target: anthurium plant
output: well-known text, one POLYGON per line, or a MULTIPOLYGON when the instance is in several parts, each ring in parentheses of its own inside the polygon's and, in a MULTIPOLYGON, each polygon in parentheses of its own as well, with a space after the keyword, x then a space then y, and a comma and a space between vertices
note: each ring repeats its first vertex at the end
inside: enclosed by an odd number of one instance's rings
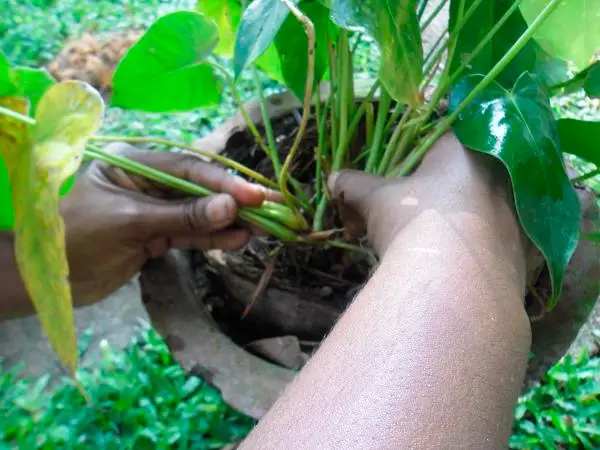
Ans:
POLYGON ((551 97, 583 88, 589 97, 600 96, 600 65, 595 59, 600 48, 600 1, 560 0, 258 0, 199 0, 196 11, 176 11, 158 19, 128 52, 114 73, 114 90, 109 106, 151 113, 176 113, 216 105, 224 94, 234 98, 252 136, 271 163, 274 175, 270 178, 223 155, 217 155, 180 143, 160 139, 95 135, 102 118, 103 100, 88 86, 78 82, 55 83, 43 70, 12 66, 0 55, 0 149, 4 166, 0 166, 0 225, 15 231, 17 257, 24 280, 50 338, 65 364, 74 370, 76 357, 63 227, 58 208, 59 193, 84 157, 98 159, 194 195, 210 195, 210 190, 104 151, 93 143, 112 141, 155 142, 201 154, 264 186, 281 191, 284 201, 240 211, 242 219, 265 229, 287 246, 300 243, 338 246, 355 252, 355 246, 324 231, 325 215, 331 200, 325 181, 330 172, 352 167, 385 177, 408 176, 439 137, 451 129, 467 148, 499 158, 510 176, 517 213, 524 231, 544 256, 552 282, 552 295, 546 307, 553 308, 560 295, 564 271, 580 240, 580 209, 573 181, 567 175, 563 154, 572 153, 600 167, 600 122, 555 119, 550 104, 551 97), (283 157, 276 141, 258 71, 284 84, 299 100, 301 117, 293 143, 283 157), (379 50, 379 71, 368 94, 358 99, 354 89, 354 44, 365 35, 375 41, 379 50), (293 169, 310 120, 315 122, 319 137, 314 151, 315 173, 309 194, 295 177, 293 169), (261 105, 262 126, 253 123, 240 99, 236 82, 244 71, 250 71, 256 83, 256 96, 261 105), (422 35, 445 7, 449 7, 449 27, 426 52, 423 48, 422 35), (349 151, 359 134, 366 136, 358 156, 349 151), (328 95, 321 98, 321 85, 329 85, 328 95), (221 62, 231 58, 233 67, 221 62))

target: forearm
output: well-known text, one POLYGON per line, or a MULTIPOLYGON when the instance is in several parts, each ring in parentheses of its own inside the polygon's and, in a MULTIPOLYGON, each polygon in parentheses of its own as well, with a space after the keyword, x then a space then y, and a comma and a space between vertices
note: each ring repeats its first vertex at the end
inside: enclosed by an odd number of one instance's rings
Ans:
POLYGON ((378 270, 337 325, 313 359, 241 448, 280 449, 362 448, 505 448, 511 427, 513 406, 520 390, 527 360, 530 341, 529 323, 522 305, 524 289, 522 251, 498 248, 498 236, 487 223, 478 219, 441 217, 426 211, 400 233, 388 250, 378 270))
POLYGON ((12 234, 7 232, 0 232, 0 321, 17 317, 28 315, 34 313, 34 309, 21 279, 14 254, 14 242, 12 234))

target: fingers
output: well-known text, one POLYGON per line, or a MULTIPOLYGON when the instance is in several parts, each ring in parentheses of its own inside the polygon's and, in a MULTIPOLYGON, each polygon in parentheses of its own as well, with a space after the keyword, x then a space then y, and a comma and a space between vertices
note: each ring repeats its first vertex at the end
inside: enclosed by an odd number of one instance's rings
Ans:
POLYGON ((196 235, 209 234, 229 227, 236 220, 238 208, 232 196, 228 194, 217 194, 212 196, 193 200, 150 202, 145 202, 141 204, 136 222, 143 234, 149 239, 163 236, 170 237, 186 235, 196 235))
POLYGON ((277 198, 277 194, 260 186, 249 183, 239 176, 230 175, 222 168, 205 162, 193 155, 164 152, 141 150, 129 145, 121 143, 116 143, 108 146, 107 151, 114 152, 148 166, 203 186, 216 192, 228 193, 242 206, 260 206, 267 196, 277 198))
POLYGON ((371 204, 369 198, 373 191, 382 186, 388 183, 385 179, 365 173, 366 172, 346 170, 339 173, 335 173, 330 176, 328 181, 328 185, 334 196, 340 203, 353 209, 364 218, 368 217, 371 204))

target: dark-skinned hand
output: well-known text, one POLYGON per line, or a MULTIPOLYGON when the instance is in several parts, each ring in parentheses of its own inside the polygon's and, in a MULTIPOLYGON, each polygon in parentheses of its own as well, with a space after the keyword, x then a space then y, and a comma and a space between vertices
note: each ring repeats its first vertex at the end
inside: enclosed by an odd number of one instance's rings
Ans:
POLYGON ((71 284, 75 302, 80 305, 97 301, 122 285, 137 273, 148 259, 161 256, 169 249, 214 249, 233 250, 244 246, 251 237, 252 232, 236 223, 238 208, 242 206, 260 206, 265 199, 274 195, 192 155, 139 150, 129 145, 119 143, 109 146, 107 150, 200 185, 219 193, 205 198, 193 198, 181 195, 172 190, 100 162, 93 162, 83 175, 79 177, 72 191, 61 202, 61 211, 65 219, 71 284))

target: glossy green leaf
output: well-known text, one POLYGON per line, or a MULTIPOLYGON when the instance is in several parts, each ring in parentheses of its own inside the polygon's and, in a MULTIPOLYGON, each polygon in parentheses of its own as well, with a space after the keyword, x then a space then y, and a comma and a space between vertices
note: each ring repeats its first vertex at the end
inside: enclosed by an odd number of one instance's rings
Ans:
POLYGON ((375 39, 380 48, 381 56, 380 79, 390 94, 396 101, 413 105, 417 105, 421 103, 419 87, 422 79, 423 54, 420 29, 416 11, 417 5, 417 0, 332 0, 332 18, 335 23, 342 28, 353 31, 361 31, 375 39))
POLYGON ((28 137, 25 126, 0 117, 0 136, 12 144, 0 146, 0 151, 8 169, 12 192, 12 199, 15 210, 15 254, 24 283, 35 306, 44 329, 64 365, 72 371, 76 369, 77 361, 76 339, 66 253, 64 224, 59 211, 59 190, 64 181, 75 173, 83 158, 83 152, 89 138, 100 126, 103 112, 103 102, 99 94, 88 85, 73 80, 52 86, 40 100, 35 117, 36 123, 31 129, 28 137))
MULTIPOLYGON (((305 91, 308 66, 308 40, 303 26, 294 15, 289 15, 279 31, 275 39, 275 45, 279 55, 285 84, 299 99, 303 99, 305 91)), ((319 3, 312 1, 303 1, 298 5, 300 9, 311 21, 315 28, 316 41, 315 50, 315 86, 321 80, 328 67, 328 36, 331 23, 329 19, 329 10, 319 3)))
MULTIPOLYGON (((206 17, 214 21, 217 26, 220 40, 215 50, 216 54, 229 58, 233 57, 237 31, 242 17, 242 8, 240 0, 198 0, 197 5, 197 11, 206 17)), ((270 45, 265 51, 255 62, 257 67, 274 80, 282 82, 283 78, 278 55, 274 45, 270 45)))
POLYGON ((561 147, 563 152, 575 155, 600 167, 600 122, 571 119, 562 119, 557 121, 561 147))
MULTIPOLYGON (((599 24, 600 12, 600 1, 594 0, 563 0, 550 17, 545 20, 536 33, 535 38, 552 56, 567 61, 571 61, 580 69, 587 67, 592 61, 594 54, 600 50, 600 28, 599 24)), ((520 6, 521 11, 526 21, 531 24, 548 3, 548 0, 523 0, 520 6)))
MULTIPOLYGON (((464 5, 464 15, 477 0, 451 0, 449 29, 451 33, 458 34, 456 48, 451 63, 451 73, 455 73, 468 58, 479 44, 510 9, 514 2, 509 0, 482 1, 473 11, 458 32, 457 27, 461 1, 464 5)), ((567 64, 550 56, 539 44, 532 40, 523 48, 499 75, 496 80, 507 87, 512 87, 516 80, 525 72, 535 73, 545 85, 552 85, 564 82, 568 79, 567 64)), ((511 15, 486 46, 471 60, 466 69, 461 75, 474 74, 487 74, 508 51, 526 30, 527 24, 518 9, 511 15)))
MULTIPOLYGON (((237 33, 235 45, 233 64, 236 79, 244 69, 257 60, 271 45, 274 41, 277 34, 290 12, 289 8, 280 0, 254 0, 244 11, 242 17, 237 33)), ((293 0, 296 4, 299 0, 293 0)))
POLYGON ((5 57, 0 52, 0 97, 5 96, 18 96, 27 98, 30 103, 30 110, 34 113, 39 100, 46 90, 56 82, 54 80, 45 69, 34 69, 23 67, 12 68, 5 57))
MULTIPOLYGON (((556 303, 561 291, 565 269, 578 243, 580 222, 580 209, 578 197, 566 173, 562 156, 556 123, 553 117, 546 90, 534 76, 527 73, 518 79, 512 91, 505 90, 499 83, 494 83, 478 95, 460 115, 454 126, 455 133, 465 146, 498 158, 508 170, 512 183, 516 209, 524 231, 545 257, 552 281, 552 298, 548 306, 552 308, 556 303)), ((453 90, 449 105, 453 111, 481 80, 482 76, 474 75, 463 79, 453 90)))
POLYGON ((220 98, 220 90, 211 65, 204 62, 218 43, 218 30, 212 21, 195 12, 189 11, 178 11, 159 18, 127 53, 118 66, 114 75, 112 105, 127 109, 136 109, 149 112, 166 112, 189 111, 199 107, 217 104, 220 98))

